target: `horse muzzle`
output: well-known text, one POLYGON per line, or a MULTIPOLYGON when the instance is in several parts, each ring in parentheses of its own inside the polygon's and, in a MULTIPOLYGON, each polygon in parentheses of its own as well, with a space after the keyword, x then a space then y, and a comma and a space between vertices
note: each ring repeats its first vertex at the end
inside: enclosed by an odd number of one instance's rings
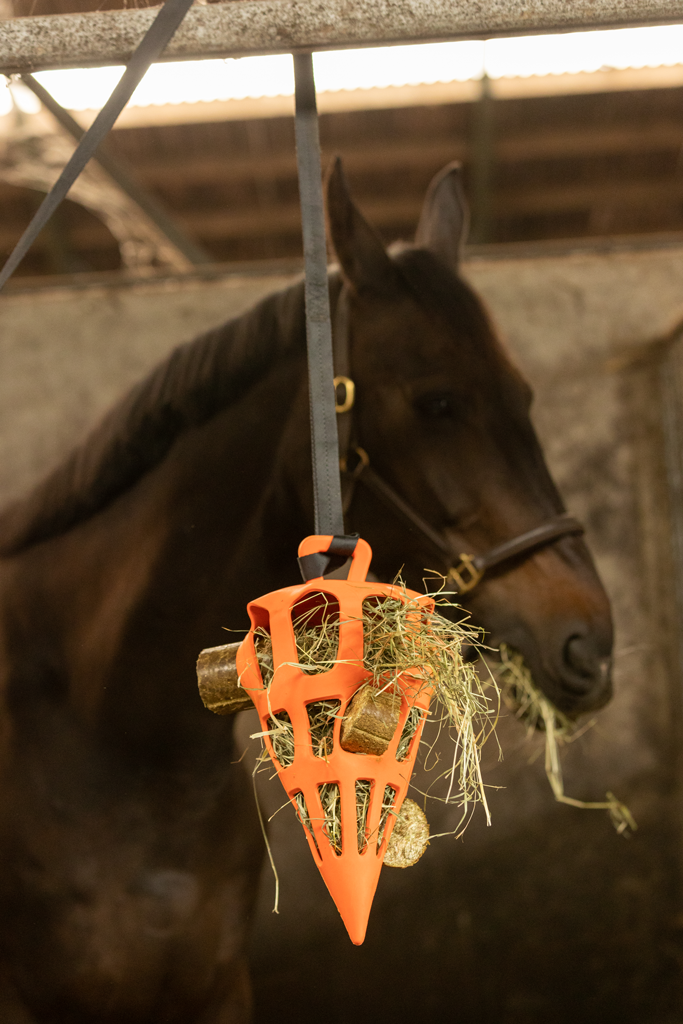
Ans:
POLYGON ((603 617, 588 622, 562 621, 549 616, 540 618, 532 624, 528 622, 508 622, 500 625, 490 624, 487 642, 495 648, 503 643, 521 654, 531 672, 535 684, 558 709, 572 718, 597 710, 609 702, 612 695, 612 627, 608 606, 603 617))

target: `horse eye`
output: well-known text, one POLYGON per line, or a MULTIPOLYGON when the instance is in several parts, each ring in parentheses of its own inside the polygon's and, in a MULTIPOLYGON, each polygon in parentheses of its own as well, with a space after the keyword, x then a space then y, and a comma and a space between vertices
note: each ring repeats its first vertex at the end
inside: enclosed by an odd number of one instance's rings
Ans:
POLYGON ((456 413, 456 399, 454 393, 447 391, 429 393, 419 397, 415 403, 416 410, 423 418, 432 420, 439 419, 455 418, 456 413))

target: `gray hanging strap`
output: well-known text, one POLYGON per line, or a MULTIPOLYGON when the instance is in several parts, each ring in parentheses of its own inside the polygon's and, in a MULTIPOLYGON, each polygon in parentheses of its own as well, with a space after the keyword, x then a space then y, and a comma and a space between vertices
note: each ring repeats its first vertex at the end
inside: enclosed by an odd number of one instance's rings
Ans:
POLYGON ((327 258, 316 97, 311 53, 294 54, 296 114, 295 121, 297 157, 304 247, 306 320, 315 519, 316 534, 340 536, 344 534, 337 428, 333 382, 334 375, 327 267, 327 258))
POLYGON ((167 0, 131 57, 121 78, 106 103, 84 135, 58 179, 43 201, 0 272, 0 291, 24 257, 35 240, 112 127, 151 64, 159 57, 174 34, 194 0, 167 0))

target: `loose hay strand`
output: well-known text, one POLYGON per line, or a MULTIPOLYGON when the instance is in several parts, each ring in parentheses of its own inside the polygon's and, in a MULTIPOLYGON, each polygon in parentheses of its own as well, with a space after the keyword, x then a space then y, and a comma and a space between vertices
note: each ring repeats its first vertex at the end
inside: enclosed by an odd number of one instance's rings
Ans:
POLYGON ((275 886, 274 898, 273 913, 279 914, 279 891, 280 887, 279 878, 268 837, 258 796, 256 784, 256 772, 257 768, 255 768, 252 777, 253 790, 257 813, 271 868, 273 873, 275 886))
POLYGON ((358 852, 362 853, 368 845, 367 824, 367 820, 372 788, 372 782, 369 780, 356 780, 355 785, 356 807, 357 833, 357 842, 358 852))
POLYGON ((530 672, 520 654, 510 650, 506 645, 501 645, 500 652, 501 661, 497 674, 502 684, 505 700, 514 711, 517 717, 527 723, 528 735, 541 728, 545 735, 545 772, 556 801, 571 806, 583 809, 606 810, 618 834, 627 834, 628 830, 636 831, 637 825, 628 807, 617 799, 612 792, 607 792, 605 801, 584 801, 565 796, 560 751, 560 747, 573 741, 595 723, 591 722, 586 727, 580 728, 551 703, 534 683, 530 672))
MULTIPOLYGON (((464 647, 481 648, 482 632, 460 622, 453 623, 438 611, 438 607, 458 607, 441 593, 430 595, 436 599, 437 609, 430 611, 415 598, 410 597, 399 579, 395 584, 403 590, 400 597, 387 597, 364 602, 364 664, 372 673, 372 683, 378 687, 390 687, 402 676, 412 677, 420 686, 433 687, 436 700, 441 707, 445 724, 451 729, 454 746, 452 766, 448 773, 449 783, 445 802, 457 804, 462 810, 461 824, 467 819, 473 806, 481 802, 489 825, 491 819, 480 767, 480 750, 496 725, 498 706, 498 688, 493 680, 493 698, 485 689, 473 663, 464 659, 464 647)), ((413 717, 414 730, 401 737, 406 751, 419 723, 419 717, 413 717)))

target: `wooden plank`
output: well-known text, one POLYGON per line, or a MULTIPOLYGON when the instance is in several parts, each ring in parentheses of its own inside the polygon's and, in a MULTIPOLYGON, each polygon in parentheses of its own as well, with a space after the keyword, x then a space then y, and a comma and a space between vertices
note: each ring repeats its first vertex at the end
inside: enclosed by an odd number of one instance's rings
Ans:
MULTIPOLYGON (((683 200, 683 181, 676 179, 663 180, 659 178, 651 181, 599 181, 573 185, 497 189, 493 196, 494 213, 498 219, 530 215, 548 215, 589 210, 603 206, 627 210, 648 209, 657 204, 680 204, 683 200)), ((289 203, 278 206, 247 209, 243 211, 178 211, 176 215, 183 226, 205 242, 238 241, 282 235, 300 238, 300 218, 298 204, 289 203)), ((419 197, 400 199, 372 200, 363 203, 363 209, 371 222, 386 233, 399 229, 405 237, 409 237, 418 219, 421 206, 419 197)), ((69 231, 70 244, 77 250, 96 250, 109 248, 114 243, 106 229, 92 222, 72 226, 69 231)), ((0 227, 0 246, 9 249, 20 233, 22 225, 5 222, 0 227)), ((40 239, 34 244, 37 250, 44 249, 47 243, 40 239)))
MULTIPOLYGON (((678 153, 681 146, 681 126, 672 120, 656 124, 598 128, 594 127, 545 130, 540 133, 526 131, 495 139, 494 148, 497 164, 553 159, 583 160, 588 157, 665 151, 678 153)), ((269 152, 266 160, 261 156, 230 156, 189 151, 185 157, 173 152, 162 157, 144 153, 136 156, 136 173, 139 179, 152 186, 182 192, 190 185, 250 181, 293 180, 296 174, 296 158, 292 152, 269 152)), ((469 160, 471 155, 470 143, 461 137, 421 142, 389 141, 382 137, 377 145, 343 146, 344 168, 349 175, 386 175, 388 168, 432 173, 453 159, 469 160)), ((341 149, 337 144, 323 151, 323 166, 341 149)))

